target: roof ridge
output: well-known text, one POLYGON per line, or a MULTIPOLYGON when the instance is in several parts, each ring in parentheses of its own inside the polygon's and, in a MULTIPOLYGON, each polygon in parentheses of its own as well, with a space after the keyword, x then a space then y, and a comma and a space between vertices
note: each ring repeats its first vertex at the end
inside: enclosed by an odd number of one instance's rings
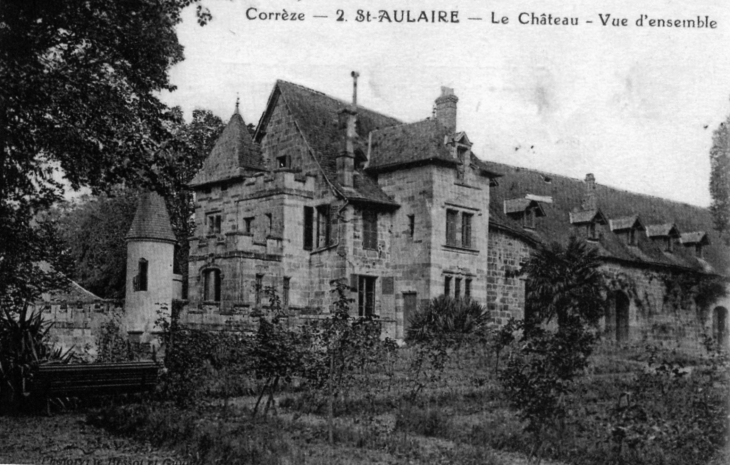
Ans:
MULTIPOLYGON (((648 199, 655 199, 679 205, 683 205, 694 208, 698 208, 704 210, 709 210, 709 207, 669 199, 655 195, 633 191, 603 183, 596 182, 596 186, 601 186, 616 191, 641 196, 648 199)), ((567 175, 549 172, 527 167, 507 164, 505 163, 481 159, 483 162, 531 172, 542 175, 546 175, 549 177, 556 177, 581 183, 585 181, 567 175)))
MULTIPOLYGON (((302 90, 326 97, 330 99, 338 102, 346 106, 351 105, 351 102, 338 98, 326 93, 295 83, 279 79, 277 79, 276 85, 281 83, 290 85, 298 88, 302 90)), ((380 116, 391 119, 398 122, 402 124, 403 122, 399 119, 394 117, 369 108, 358 103, 357 110, 362 110, 373 113, 380 116)))

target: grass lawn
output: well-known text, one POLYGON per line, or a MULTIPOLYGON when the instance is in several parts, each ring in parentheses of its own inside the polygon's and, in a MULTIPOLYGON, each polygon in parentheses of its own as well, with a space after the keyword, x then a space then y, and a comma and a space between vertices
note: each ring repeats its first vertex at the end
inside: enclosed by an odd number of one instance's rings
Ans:
MULTIPOLYGON (((491 351, 480 347, 453 353, 441 375, 429 380, 414 398, 413 373, 408 370, 413 355, 411 349, 400 349, 392 363, 377 371, 360 373, 354 386, 334 403, 333 444, 329 440, 327 399, 296 380, 280 388, 267 415, 252 416, 256 395, 221 398, 220 392, 238 392, 234 389, 221 389, 220 379, 253 392, 257 389, 257 380, 211 371, 199 385, 206 393, 205 400, 184 408, 169 402, 155 401, 100 409, 89 414, 89 422, 116 433, 142 438, 157 446, 171 446, 188 459, 204 463, 290 463, 295 464, 388 463, 525 464, 533 442, 502 390, 495 373, 495 358, 491 351)), ((708 358, 695 358, 659 351, 653 354, 644 347, 598 346, 586 373, 579 379, 566 401, 570 415, 549 432, 542 463, 649 464, 730 463, 727 444, 728 402, 728 366, 712 365, 708 358)))

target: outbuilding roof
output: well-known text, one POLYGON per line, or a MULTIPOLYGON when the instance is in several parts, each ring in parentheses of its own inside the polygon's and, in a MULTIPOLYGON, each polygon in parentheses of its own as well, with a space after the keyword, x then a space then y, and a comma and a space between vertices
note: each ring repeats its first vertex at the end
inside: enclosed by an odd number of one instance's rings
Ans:
MULTIPOLYGON (((675 225, 678 231, 705 231, 709 244, 704 248, 703 259, 697 258, 693 250, 676 246, 671 253, 665 251, 663 245, 652 241, 645 236, 634 245, 630 245, 606 226, 598 240, 590 243, 602 257, 648 265, 680 267, 730 276, 730 252, 713 228, 712 218, 709 209, 596 184, 595 190, 596 204, 605 217, 615 219, 639 217, 644 224, 663 225, 675 225)), ((579 208, 586 194, 586 185, 582 180, 494 162, 484 161, 490 170, 503 174, 498 186, 491 188, 490 211, 490 226, 509 231, 533 241, 546 244, 553 242, 565 243, 570 236, 576 234, 575 226, 570 221, 575 209, 579 208), (523 228, 521 223, 504 213, 504 200, 522 197, 527 195, 551 197, 554 202, 541 204, 546 216, 538 219, 534 230, 523 228)), ((663 231, 668 232, 672 228, 662 227, 663 231)))

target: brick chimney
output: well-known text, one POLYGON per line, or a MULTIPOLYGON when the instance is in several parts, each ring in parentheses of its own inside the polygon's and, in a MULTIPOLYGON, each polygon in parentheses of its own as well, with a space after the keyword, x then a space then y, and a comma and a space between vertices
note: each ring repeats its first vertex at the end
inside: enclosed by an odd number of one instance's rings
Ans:
POLYGON ((435 100, 435 116, 445 127, 449 129, 452 133, 456 131, 457 111, 457 106, 458 98, 454 93, 454 89, 442 86, 441 89, 441 95, 435 100))
POLYGON ((345 131, 345 140, 342 149, 336 159, 337 179, 340 185, 344 187, 353 187, 353 183, 354 161, 355 157, 354 150, 354 141, 357 136, 356 130, 357 112, 357 79, 360 74, 355 71, 351 73, 353 80, 353 93, 352 104, 348 107, 340 111, 340 121, 344 123, 345 131))
POLYGON ((585 192, 581 206, 581 209, 584 211, 596 210, 598 207, 597 203, 596 190, 596 186, 595 177, 592 173, 588 173, 584 181, 585 183, 585 192))

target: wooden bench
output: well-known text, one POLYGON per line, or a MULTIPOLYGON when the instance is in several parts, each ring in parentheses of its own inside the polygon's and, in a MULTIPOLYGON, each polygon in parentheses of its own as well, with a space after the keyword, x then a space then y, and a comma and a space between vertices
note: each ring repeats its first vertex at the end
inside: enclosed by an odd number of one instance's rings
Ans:
POLYGON ((153 390, 157 382, 160 367, 156 362, 150 361, 140 362, 105 363, 93 364, 48 364, 39 366, 34 372, 31 384, 31 395, 46 399, 46 411, 50 415, 50 399, 56 397, 87 397, 99 395, 109 395, 127 393, 145 392, 153 390))

